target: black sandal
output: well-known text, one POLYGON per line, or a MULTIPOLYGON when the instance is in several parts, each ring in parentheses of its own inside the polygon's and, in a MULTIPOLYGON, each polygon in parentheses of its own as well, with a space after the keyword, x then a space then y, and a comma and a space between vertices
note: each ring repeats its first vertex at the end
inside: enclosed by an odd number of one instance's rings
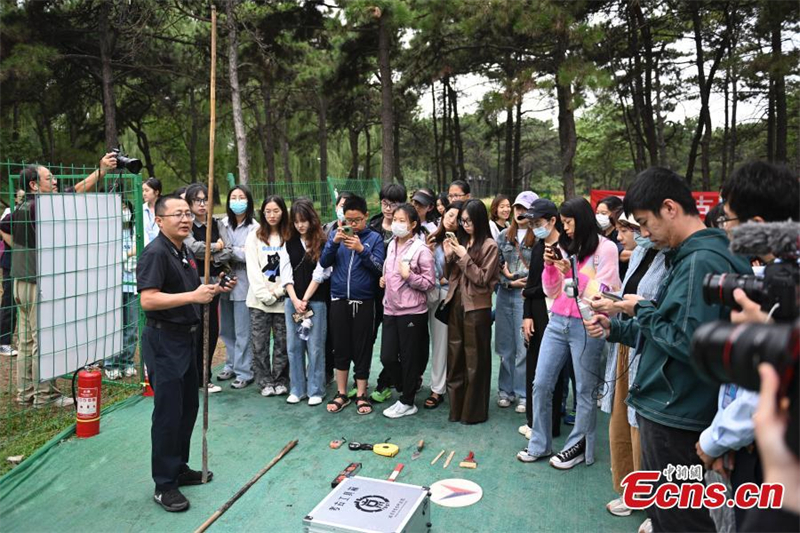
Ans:
POLYGON ((356 396, 356 407, 358 415, 367 415, 373 413, 373 407, 368 397, 366 395, 362 396, 356 396), (368 411, 362 411, 360 410, 367 407, 368 411))
POLYGON ((350 399, 344 394, 338 393, 332 400, 327 403, 327 406, 335 406, 334 410, 327 409, 329 413, 338 413, 351 403, 350 399), (341 400, 343 401, 336 401, 341 400))
POLYGON ((433 396, 433 392, 424 402, 424 409, 434 409, 438 407, 444 400, 444 395, 440 395, 437 397, 433 396))

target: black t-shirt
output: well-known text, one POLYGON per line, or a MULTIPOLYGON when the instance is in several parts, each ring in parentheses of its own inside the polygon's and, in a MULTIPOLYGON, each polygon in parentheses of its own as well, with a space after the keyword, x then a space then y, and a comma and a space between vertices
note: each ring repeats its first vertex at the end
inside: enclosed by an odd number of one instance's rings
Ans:
MULTIPOLYGON (((145 290, 154 288, 164 293, 175 294, 193 291, 201 284, 195 261, 184 244, 179 251, 175 246, 162 232, 144 250, 138 260, 137 267, 137 286, 139 294, 145 290)), ((146 318, 185 325, 191 325, 198 324, 200 320, 200 306, 196 304, 191 304, 170 309, 155 311, 145 311, 146 318)))

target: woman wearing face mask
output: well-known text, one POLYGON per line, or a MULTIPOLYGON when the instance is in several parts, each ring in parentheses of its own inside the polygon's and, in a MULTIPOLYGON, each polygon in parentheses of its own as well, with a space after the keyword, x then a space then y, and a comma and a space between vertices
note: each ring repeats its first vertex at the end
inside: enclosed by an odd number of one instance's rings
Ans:
MULTIPOLYGON (((621 344, 610 344, 605 372, 605 382, 608 387, 601 401, 601 410, 610 414, 609 429, 612 480, 614 491, 622 494, 621 481, 629 473, 641 469, 641 452, 639 434, 635 411, 624 403, 631 383, 635 381, 639 361, 635 349, 621 344)), ((636 294, 650 300, 655 298, 666 271, 663 252, 654 249, 650 240, 640 235, 638 222, 622 213, 618 221, 618 236, 625 249, 631 251, 630 264, 619 295, 636 294)), ((592 300, 592 307, 595 312, 610 314, 614 313, 613 302, 609 299, 598 296, 592 300)), ((607 511, 617 516, 629 516, 632 510, 625 506, 621 497, 606 504, 607 511)), ((626 321, 632 318, 623 314, 621 318, 626 321)))
POLYGON ((498 383, 498 407, 505 408, 516 402, 516 412, 523 413, 526 408, 526 366, 527 352, 521 330, 523 322, 523 299, 521 289, 525 286, 531 261, 531 252, 536 238, 529 227, 529 220, 523 216, 538 196, 529 190, 518 194, 512 207, 514 215, 511 219, 510 227, 501 231, 496 240, 500 254, 500 282, 497 295, 495 317, 496 328, 495 335, 495 350, 501 359, 498 383))
POLYGON ((122 352, 116 356, 105 360, 104 365, 105 376, 110 380, 115 380, 123 377, 131 377, 137 374, 134 362, 134 356, 137 341, 138 309, 136 298, 136 247, 135 228, 131 203, 123 199, 122 212, 122 222, 123 228, 122 251, 123 280, 122 289, 123 321, 123 341, 122 352))
POLYGON ((450 404, 449 421, 454 422, 459 421, 465 424, 481 423, 487 420, 490 397, 492 355, 491 350, 491 306, 493 292, 499 278, 499 254, 496 242, 491 238, 487 211, 481 200, 467 200, 459 212, 459 228, 455 239, 446 238, 443 243, 446 260, 446 270, 450 288, 445 304, 449 308, 448 337, 447 388, 450 404))
POLYGON ((425 409, 435 409, 443 402, 446 389, 447 360, 448 340, 447 324, 436 318, 435 314, 441 302, 447 298, 449 283, 445 273, 446 260, 443 243, 448 232, 456 234, 458 230, 458 214, 464 202, 458 201, 449 204, 444 212, 438 228, 428 239, 428 245, 434 255, 436 285, 429 294, 428 303, 429 323, 432 349, 430 395, 425 401, 424 405, 425 409))
POLYGON ((609 196, 599 201, 595 210, 597 224, 601 231, 601 234, 617 245, 619 254, 620 268, 620 275, 622 278, 625 274, 630 256, 630 250, 626 250, 623 245, 619 243, 617 227, 617 221, 623 214, 623 206, 622 201, 619 197, 613 196, 609 196))
POLYGON ((220 235, 223 242, 227 243, 231 250, 230 269, 229 275, 237 279, 238 283, 230 293, 223 293, 220 298, 220 336, 226 347, 226 360, 224 368, 217 376, 218 382, 236 378, 230 385, 235 389, 244 388, 253 382, 252 363, 252 352, 250 346, 250 318, 246 300, 249 287, 246 264, 245 245, 248 235, 258 227, 254 214, 254 201, 249 189, 242 185, 238 185, 229 191, 226 207, 227 216, 220 221, 220 235))
POLYGON ((406 203, 397 207, 393 214, 392 230, 394 237, 388 246, 383 275, 380 280, 380 285, 384 290, 384 314, 381 344, 381 362, 400 395, 399 401, 382 412, 387 418, 396 418, 416 414, 418 410, 413 403, 422 370, 420 366, 428 359, 429 346, 427 292, 435 286, 435 271, 433 255, 423 240, 417 238, 422 229, 421 221, 414 206, 406 203))
POLYGON ((556 468, 566 470, 581 462, 593 464, 596 432, 596 402, 593 394, 600 379, 601 354, 605 343, 602 339, 593 339, 586 334, 579 305, 586 309, 588 305, 585 301, 602 292, 619 289, 618 254, 615 244, 599 235, 594 213, 589 202, 580 197, 563 202, 560 211, 564 232, 560 237, 558 247, 548 247, 544 256, 545 265, 541 280, 545 295, 554 299, 551 316, 542 341, 533 389, 534 423, 528 447, 517 454, 517 459, 523 462, 532 462, 552 454, 552 398, 556 382, 567 359, 572 359, 576 379, 577 397, 577 408, 575 424, 561 452, 551 457, 550 464, 556 468))
MULTIPOLYGON (((198 183, 188 186, 186 193, 186 200, 195 216, 192 227, 192 231, 184 242, 188 249, 195 256, 199 277, 204 280, 204 262, 206 246, 206 226, 208 198, 208 192, 206 186, 198 183)), ((204 331, 203 320, 198 332, 197 353, 197 365, 201 387, 206 385, 210 393, 221 392, 221 387, 210 382, 203 385, 203 339, 205 335, 208 339, 209 351, 209 357, 206 364, 210 381, 212 361, 219 337, 219 307, 220 295, 218 294, 209 305, 209 324, 208 331, 204 331)), ((215 282, 222 271, 226 268, 231 256, 231 249, 221 237, 220 224, 212 216, 211 233, 211 257, 209 279, 211 283, 215 282)))
MULTIPOLYGON (((532 387, 536 372, 541 342, 549 320, 547 303, 542 284, 542 276, 544 269, 544 252, 547 247, 557 246, 559 238, 563 230, 558 214, 558 209, 552 201, 541 198, 534 201, 524 216, 528 219, 537 240, 532 250, 530 268, 525 287, 522 292, 524 299, 523 322, 523 335, 527 343, 526 376, 526 423, 517 430, 529 441, 533 424, 532 387)), ((565 377, 567 372, 565 367, 555 384, 553 400, 552 433, 554 437, 560 436, 561 416, 560 406, 563 398, 565 377)))

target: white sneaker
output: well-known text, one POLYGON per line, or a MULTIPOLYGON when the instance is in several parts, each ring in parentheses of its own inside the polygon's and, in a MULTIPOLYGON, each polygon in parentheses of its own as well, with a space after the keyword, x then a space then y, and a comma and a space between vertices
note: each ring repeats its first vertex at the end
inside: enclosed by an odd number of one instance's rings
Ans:
POLYGON ((302 399, 306 399, 304 395, 302 398, 297 396, 293 394, 290 394, 286 401, 286 403, 293 404, 298 404, 302 399))
POLYGON ((525 425, 523 425, 518 428, 518 432, 528 440, 530 440, 531 436, 532 430, 526 423, 525 425))
POLYGON ((525 401, 520 401, 515 408, 515 412, 520 413, 525 413, 526 411, 526 405, 525 401))
POLYGON ((124 372, 124 376, 127 377, 132 377, 137 375, 137 369, 133 366, 127 366, 124 372))
POLYGON ((118 369, 114 368, 111 368, 103 370, 107 379, 112 380, 117 380, 121 378, 122 376, 121 372, 118 369))
POLYGON ((222 388, 219 386, 212 383, 208 383, 208 386, 207 384, 209 394, 221 392, 222 388))
POLYGON ((647 518, 649 519, 644 520, 642 524, 639 526, 638 533, 652 533, 653 530, 651 518, 647 518))
POLYGON ((308 405, 311 406, 315 406, 320 405, 323 401, 323 397, 317 396, 313 396, 308 399, 308 405))
POLYGON ((265 397, 270 397, 275 395, 275 390, 273 386, 269 385, 266 385, 261 391, 261 395, 265 397))
POLYGON ((511 405, 511 401, 510 399, 501 397, 502 398, 498 398, 497 403, 498 406, 502 408, 506 408, 510 406, 511 405))
POLYGON ((632 512, 632 510, 626 506, 623 502, 622 498, 618 498, 613 500, 606 504, 606 508, 612 515, 624 517, 625 516, 629 516, 632 512))
POLYGON ((546 454, 541 456, 537 456, 529 454, 526 448, 517 453, 516 458, 520 461, 524 463, 529 463, 533 462, 546 457, 550 454, 546 454))
POLYGON ((416 414, 418 412, 418 408, 414 405, 409 406, 399 401, 394 404, 394 405, 387 409, 383 411, 384 416, 391 418, 399 418, 404 416, 408 416, 416 414))
POLYGON ((550 465, 557 469, 564 470, 570 469, 580 463, 585 461, 585 439, 581 439, 577 444, 553 456, 550 460, 550 465))
POLYGON ((74 401, 71 397, 61 396, 47 403, 39 404, 34 403, 34 408, 62 407, 68 407, 74 405, 74 401))
POLYGON ((18 351, 14 349, 9 345, 0 345, 0 355, 3 356, 14 356, 18 355, 18 351))
POLYGON ((275 395, 279 396, 284 395, 288 393, 288 390, 286 386, 282 385, 278 385, 274 387, 274 391, 275 395))

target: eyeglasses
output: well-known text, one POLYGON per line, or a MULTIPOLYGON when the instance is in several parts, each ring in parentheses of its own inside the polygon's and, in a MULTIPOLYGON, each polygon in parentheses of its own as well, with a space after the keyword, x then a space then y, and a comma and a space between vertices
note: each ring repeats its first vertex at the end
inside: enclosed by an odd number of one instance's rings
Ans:
POLYGON ((381 204, 382 208, 391 209, 395 209, 399 206, 399 202, 391 202, 387 200, 381 200, 381 204))
POLYGON ((205 198, 197 198, 193 200, 193 203, 197 205, 206 205, 207 203, 207 199, 205 198))
POLYGON ((356 219, 344 219, 347 224, 352 226, 361 224, 364 220, 363 216, 356 219))
POLYGON ((448 194, 448 199, 451 201, 460 200, 466 196, 466 195, 462 193, 463 194, 448 194))
POLYGON ((172 214, 166 215, 157 215, 163 218, 173 218, 179 221, 185 218, 191 221, 195 219, 195 215, 193 213, 186 211, 188 212, 180 212, 172 214))
POLYGON ((474 224, 473 223, 471 219, 465 219, 463 218, 459 220, 459 223, 464 227, 470 227, 474 224))
POLYGON ((727 222, 739 220, 739 217, 727 217, 723 215, 715 219, 715 221, 718 227, 720 226, 724 226, 727 222))

